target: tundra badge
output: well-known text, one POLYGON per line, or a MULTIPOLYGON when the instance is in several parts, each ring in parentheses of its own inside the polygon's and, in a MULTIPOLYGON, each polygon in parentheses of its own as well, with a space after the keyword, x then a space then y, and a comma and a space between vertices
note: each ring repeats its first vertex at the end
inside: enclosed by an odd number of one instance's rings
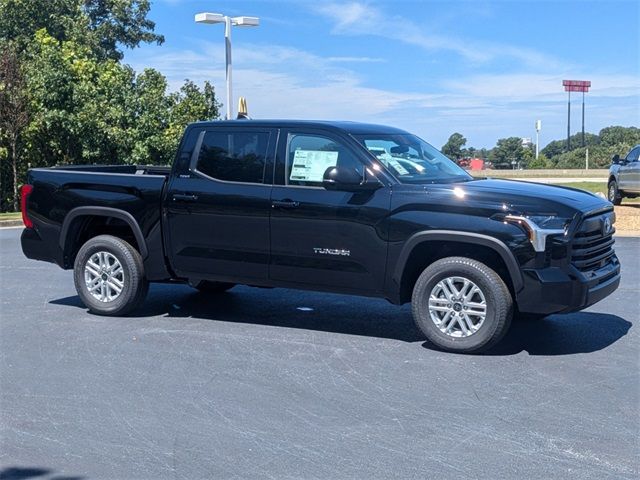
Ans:
POLYGON ((341 249, 319 248, 313 248, 314 253, 317 254, 325 255, 346 256, 350 256, 350 250, 341 249))

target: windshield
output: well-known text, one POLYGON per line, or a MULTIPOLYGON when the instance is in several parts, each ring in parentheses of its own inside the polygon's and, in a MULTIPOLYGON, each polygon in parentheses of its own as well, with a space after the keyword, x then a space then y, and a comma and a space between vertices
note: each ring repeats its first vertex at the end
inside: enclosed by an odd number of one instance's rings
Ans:
POLYGON ((410 134, 371 134, 353 136, 361 143, 402 183, 420 184, 425 183, 446 183, 468 181, 473 179, 467 172, 452 161, 435 148, 418 137, 410 134))

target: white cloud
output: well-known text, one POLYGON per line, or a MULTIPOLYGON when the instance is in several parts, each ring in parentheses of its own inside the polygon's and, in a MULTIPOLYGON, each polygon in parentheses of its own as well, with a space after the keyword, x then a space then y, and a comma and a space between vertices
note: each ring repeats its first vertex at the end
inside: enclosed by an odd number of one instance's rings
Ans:
POLYGON ((381 58, 377 58, 364 56, 359 57, 351 56, 335 56, 333 57, 327 57, 326 60, 330 62, 343 63, 383 63, 387 61, 381 58))
MULTIPOLYGON (((365 57, 321 57, 298 49, 276 45, 245 45, 234 48, 233 55, 234 68, 233 73, 234 97, 247 96, 250 112, 257 117, 273 117, 331 119, 347 118, 364 120, 417 100, 424 101, 430 96, 410 93, 399 93, 365 86, 354 72, 342 66, 352 62, 376 62, 381 60, 365 57)), ((159 50, 155 54, 129 55, 128 60, 137 71, 146 66, 151 66, 166 74, 172 89, 178 89, 186 77, 199 83, 209 80, 217 87, 219 96, 224 100, 224 50, 217 44, 205 43, 200 45, 203 52, 159 50)))
MULTIPOLYGON (((543 139, 563 138, 566 127, 566 97, 561 86, 562 74, 521 73, 468 76, 463 80, 446 80, 432 88, 439 93, 399 91, 371 86, 348 66, 357 59, 325 57, 287 46, 259 44, 242 44, 234 47, 234 97, 247 96, 250 114, 256 118, 342 119, 395 125, 413 131, 438 146, 442 145, 453 131, 460 131, 468 138, 470 145, 491 147, 497 138, 508 136, 533 136, 533 122, 540 117, 543 121, 543 139)), ((186 77, 198 83, 209 80, 216 86, 219 98, 224 102, 224 49, 219 43, 198 43, 198 51, 151 47, 136 50, 127 55, 127 59, 137 71, 150 65, 167 75, 172 89, 178 89, 186 77)), ((587 100, 587 130, 594 131, 611 124, 638 124, 640 82, 636 77, 583 72, 594 84, 587 100)), ((576 116, 573 123, 577 130, 579 123, 576 116)), ((580 108, 576 104, 574 114, 580 108)))
POLYGON ((424 28, 407 18, 389 14, 370 4, 355 1, 347 3, 322 3, 313 9, 329 19, 334 23, 333 33, 345 35, 362 35, 377 36, 394 40, 403 43, 415 46, 428 51, 448 51, 453 52, 474 63, 483 63, 499 59, 513 59, 526 66, 533 67, 546 66, 547 68, 560 65, 559 60, 530 48, 487 42, 482 42, 433 33, 427 33, 424 28))
POLYGON ((566 93, 563 92, 562 81, 572 75, 582 78, 589 78, 593 84, 588 96, 613 97, 636 95, 640 92, 640 78, 628 75, 607 75, 591 72, 577 73, 562 72, 553 74, 535 73, 521 73, 474 75, 467 77, 463 80, 444 81, 443 86, 448 90, 453 91, 476 98, 501 98, 513 101, 535 100, 542 101, 559 100, 566 97, 566 93))

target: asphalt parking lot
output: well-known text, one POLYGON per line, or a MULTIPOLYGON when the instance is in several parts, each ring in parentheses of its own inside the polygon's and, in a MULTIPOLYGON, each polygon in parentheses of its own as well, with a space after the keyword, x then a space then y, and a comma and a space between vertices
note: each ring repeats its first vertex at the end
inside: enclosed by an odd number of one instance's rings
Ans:
POLYGON ((613 295, 582 313, 550 317, 540 322, 516 322, 503 343, 487 355, 467 356, 443 353, 427 348, 413 324, 408 306, 395 307, 382 300, 286 290, 237 287, 225 295, 208 297, 186 286, 153 285, 143 310, 128 319, 91 316, 81 305, 73 287, 72 273, 50 264, 26 260, 19 249, 19 229, 0 229, 0 439, 0 479, 41 479, 362 478, 611 479, 638 478, 640 443, 640 238, 618 238, 617 250, 623 264, 623 284, 613 295))

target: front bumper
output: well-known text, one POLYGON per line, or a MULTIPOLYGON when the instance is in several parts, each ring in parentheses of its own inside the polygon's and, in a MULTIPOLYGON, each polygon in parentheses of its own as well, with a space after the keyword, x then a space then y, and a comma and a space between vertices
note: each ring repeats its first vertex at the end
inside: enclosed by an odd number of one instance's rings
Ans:
POLYGON ((566 269, 558 267, 551 267, 539 269, 527 269, 523 270, 524 285, 522 290, 516 294, 516 299, 519 311, 526 313, 546 314, 561 313, 567 313, 584 309, 600 301, 616 290, 620 282, 620 264, 615 254, 610 262, 598 270, 583 273, 570 264, 566 269))

